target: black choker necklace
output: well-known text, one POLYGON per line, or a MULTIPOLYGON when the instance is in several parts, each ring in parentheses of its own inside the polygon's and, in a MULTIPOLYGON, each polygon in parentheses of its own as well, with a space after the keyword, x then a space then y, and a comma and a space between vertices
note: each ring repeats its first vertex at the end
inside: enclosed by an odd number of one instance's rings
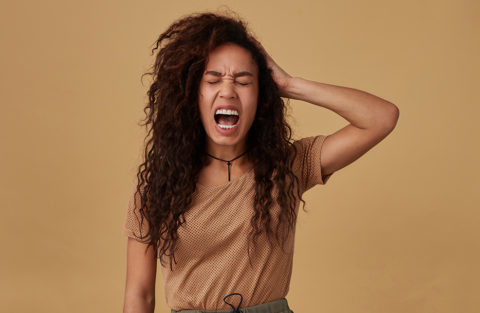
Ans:
POLYGON ((224 160, 216 157, 206 152, 205 153, 209 156, 213 158, 227 163, 228 167, 228 181, 230 181, 230 170, 231 162, 232 162, 237 159, 244 155, 248 152, 248 150, 233 159, 229 160, 224 160))

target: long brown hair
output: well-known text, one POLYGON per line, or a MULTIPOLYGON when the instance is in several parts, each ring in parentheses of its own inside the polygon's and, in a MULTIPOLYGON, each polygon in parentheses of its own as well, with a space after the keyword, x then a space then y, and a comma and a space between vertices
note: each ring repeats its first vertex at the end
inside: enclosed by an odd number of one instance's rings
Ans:
POLYGON ((198 105, 198 90, 209 53, 221 44, 234 43, 248 50, 258 67, 259 92, 257 112, 247 137, 248 157, 253 162, 255 177, 255 193, 249 242, 254 242, 264 230, 270 243, 272 234, 283 245, 289 231, 294 229, 296 221, 295 206, 298 198, 306 205, 301 197, 298 180, 292 170, 293 162, 297 152, 291 141, 292 131, 285 118, 287 108, 271 75, 271 71, 267 66, 265 55, 251 39, 245 23, 239 17, 210 13, 197 13, 177 20, 156 40, 151 54, 156 53, 155 61, 151 71, 145 74, 151 76, 153 81, 148 91, 148 103, 144 110, 146 116, 141 125, 147 128, 144 161, 138 168, 137 176, 138 182, 135 194, 141 199, 139 208, 135 207, 141 214, 140 226, 146 218, 148 225, 148 234, 138 236, 154 247, 155 254, 164 266, 163 256, 169 256, 171 270, 173 260, 176 264, 174 253, 178 236, 177 230, 185 221, 184 215, 190 206, 200 170, 206 163, 205 148, 206 134, 201 121, 198 105), (270 208, 275 200, 281 209, 276 230, 272 230, 270 208), (279 192, 275 199, 271 196, 274 188, 279 192), (281 232, 283 239, 278 238, 281 232))

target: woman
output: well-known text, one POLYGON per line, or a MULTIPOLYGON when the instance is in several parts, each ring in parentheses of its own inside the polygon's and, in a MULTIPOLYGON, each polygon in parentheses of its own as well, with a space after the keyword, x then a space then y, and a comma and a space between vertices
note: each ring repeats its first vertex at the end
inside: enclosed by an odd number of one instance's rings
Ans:
POLYGON ((353 162, 387 136, 395 126, 400 112, 395 105, 368 93, 353 89, 325 84, 291 76, 279 67, 262 47, 248 32, 243 22, 237 18, 209 13, 188 16, 175 22, 159 38, 154 49, 157 53, 152 72, 153 82, 148 92, 149 102, 145 109, 148 132, 144 163, 140 165, 128 209, 124 232, 128 236, 127 255, 127 275, 124 312, 154 312, 157 259, 160 259, 167 304, 173 313, 183 310, 250 312, 292 312, 285 298, 288 291, 292 267, 295 225, 302 194, 313 186, 326 183, 333 173, 353 162), (281 97, 302 100, 334 111, 351 123, 329 136, 318 135, 291 142, 291 130, 285 119, 286 107, 281 97))

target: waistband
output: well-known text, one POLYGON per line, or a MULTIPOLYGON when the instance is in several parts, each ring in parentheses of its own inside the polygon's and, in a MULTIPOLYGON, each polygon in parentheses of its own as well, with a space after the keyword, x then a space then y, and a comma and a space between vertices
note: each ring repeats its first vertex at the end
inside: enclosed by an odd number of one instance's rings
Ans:
POLYGON ((288 302, 286 298, 284 298, 269 302, 247 307, 241 307, 242 299, 239 304, 236 308, 230 303, 225 300, 228 297, 235 294, 231 294, 224 297, 224 301, 233 308, 229 310, 188 310, 190 309, 182 310, 177 310, 171 309, 171 313, 293 313, 288 306, 288 302))

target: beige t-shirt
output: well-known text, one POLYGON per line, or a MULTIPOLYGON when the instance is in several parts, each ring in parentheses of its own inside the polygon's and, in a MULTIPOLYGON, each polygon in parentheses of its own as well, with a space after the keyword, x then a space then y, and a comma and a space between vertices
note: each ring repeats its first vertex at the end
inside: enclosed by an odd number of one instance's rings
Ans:
MULTIPOLYGON (((175 310, 187 309, 210 310, 227 310, 231 308, 222 300, 226 295, 234 292, 243 294, 242 307, 251 306, 280 299, 286 297, 291 279, 295 232, 290 232, 284 247, 286 254, 277 243, 271 248, 264 233, 257 238, 258 243, 250 254, 253 267, 250 266, 247 251, 247 239, 250 228, 250 221, 253 215, 253 203, 255 192, 254 170, 252 169, 243 175, 221 185, 209 186, 197 184, 197 189, 193 195, 192 205, 185 215, 186 222, 178 229, 177 251, 175 257, 177 264, 173 263, 173 271, 171 271, 167 257, 165 267, 161 266, 161 275, 164 286, 167 306, 175 310)), ((294 142, 297 148, 297 157, 294 162, 293 172, 299 177, 301 194, 318 184, 325 184, 332 174, 324 176, 320 165, 321 147, 326 136, 320 135, 301 139, 294 142)), ((124 234, 135 239, 134 233, 138 235, 140 227, 132 209, 132 200, 130 200, 124 227, 124 234)), ((279 205, 274 201, 270 211, 275 225, 279 211, 279 205)), ((300 206, 300 201, 296 199, 296 215, 300 206)), ((230 302, 239 301, 236 297, 226 300, 230 302)))

